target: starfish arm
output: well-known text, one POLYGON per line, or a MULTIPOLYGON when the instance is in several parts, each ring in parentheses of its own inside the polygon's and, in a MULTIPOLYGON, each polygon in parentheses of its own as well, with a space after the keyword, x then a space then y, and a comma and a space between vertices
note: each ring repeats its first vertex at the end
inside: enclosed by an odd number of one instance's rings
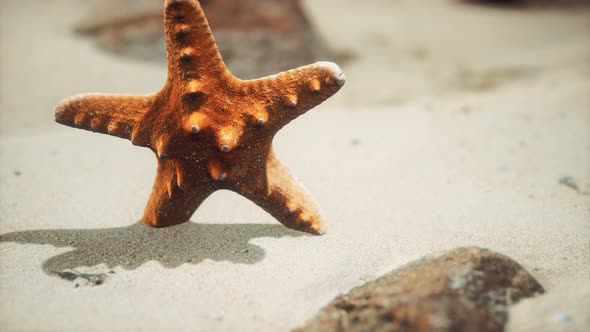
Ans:
POLYGON ((278 158, 273 151, 269 155, 266 167, 266 181, 259 181, 255 184, 251 183, 235 190, 262 208, 274 217, 286 227, 318 235, 325 233, 324 218, 318 205, 304 187, 300 181, 293 176, 289 170, 278 158))
POLYGON ((187 222, 195 211, 200 205, 215 189, 205 184, 193 184, 190 189, 185 186, 183 178, 186 173, 182 168, 181 161, 173 160, 158 160, 158 170, 153 189, 142 218, 143 223, 153 227, 166 227, 187 222))
POLYGON ((56 106, 55 113, 55 120, 59 123, 69 126, 107 134, 123 138, 130 139, 133 128, 141 118, 153 105, 154 97, 149 95, 124 95, 102 94, 81 94, 64 99, 56 106))
POLYGON ((229 73, 223 62, 206 18, 199 2, 195 0, 166 0, 164 13, 165 19, 165 29, 167 49, 169 82, 181 79, 187 81, 197 80, 207 75, 209 80, 224 77, 229 73))
POLYGON ((246 86, 246 91, 253 95, 257 95, 266 105, 269 126, 280 128, 299 116, 320 104, 338 91, 345 84, 345 76, 340 67, 333 63, 327 62, 319 62, 314 64, 301 67, 257 80, 242 81, 246 86))

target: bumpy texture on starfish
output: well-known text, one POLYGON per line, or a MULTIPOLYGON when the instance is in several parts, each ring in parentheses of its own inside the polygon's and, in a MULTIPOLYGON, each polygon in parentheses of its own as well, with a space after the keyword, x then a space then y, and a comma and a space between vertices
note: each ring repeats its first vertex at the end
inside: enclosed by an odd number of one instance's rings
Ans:
POLYGON ((333 63, 321 62, 260 79, 243 81, 233 76, 224 65, 199 2, 195 0, 166 0, 164 12, 168 63, 168 79, 162 90, 152 95, 82 94, 65 99, 57 105, 55 112, 56 121, 66 125, 129 139, 135 145, 147 147, 153 150, 158 158, 158 170, 152 193, 144 212, 143 223, 155 227, 164 227, 186 222, 202 202, 213 192, 220 189, 232 190, 248 198, 268 212, 287 227, 316 234, 324 233, 324 219, 317 205, 302 186, 279 160, 272 148, 273 137, 283 126, 336 93, 346 81, 341 69, 333 63))

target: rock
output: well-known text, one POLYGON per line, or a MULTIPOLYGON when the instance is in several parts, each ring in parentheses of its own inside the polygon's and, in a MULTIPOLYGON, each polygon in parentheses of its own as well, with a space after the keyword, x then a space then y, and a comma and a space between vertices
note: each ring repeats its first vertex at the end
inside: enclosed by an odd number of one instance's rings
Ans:
POLYGON ((324 331, 503 331, 508 318, 507 307, 525 297, 531 297, 544 292, 543 287, 521 266, 510 258, 485 249, 469 247, 451 250, 437 257, 428 257, 409 264, 352 290, 348 294, 339 296, 319 312, 317 316, 295 331, 301 332, 324 331))

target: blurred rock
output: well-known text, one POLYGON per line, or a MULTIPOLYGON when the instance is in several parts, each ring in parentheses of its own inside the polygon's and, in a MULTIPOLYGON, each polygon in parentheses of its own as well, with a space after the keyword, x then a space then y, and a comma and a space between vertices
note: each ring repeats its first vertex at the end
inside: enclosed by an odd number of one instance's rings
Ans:
MULTIPOLYGON (((302 65, 308 64, 325 57, 326 51, 324 44, 306 17, 299 0, 202 0, 201 2, 223 57, 232 72, 242 78, 251 78, 263 76, 302 65)), ((164 40, 162 0, 104 0, 94 2, 91 16, 83 23, 78 25, 75 30, 77 33, 97 39, 100 47, 111 52, 128 57, 165 63, 166 53, 164 40)))
POLYGON ((508 318, 507 307, 523 298, 530 297, 544 292, 543 287, 526 271, 518 263, 507 257, 488 250, 476 248, 458 248, 437 257, 428 257, 389 273, 376 280, 354 289, 347 294, 338 297, 320 311, 318 315, 296 331, 300 332, 321 331, 503 331, 508 318))

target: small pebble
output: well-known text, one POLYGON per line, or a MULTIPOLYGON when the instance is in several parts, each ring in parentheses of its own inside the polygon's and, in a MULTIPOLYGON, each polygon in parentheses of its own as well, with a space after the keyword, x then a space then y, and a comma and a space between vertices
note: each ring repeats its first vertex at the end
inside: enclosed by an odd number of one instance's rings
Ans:
POLYGON ((580 190, 573 177, 571 176, 564 176, 559 179, 558 183, 568 187, 574 190, 579 192, 580 190))
POLYGON ((560 323, 569 322, 573 319, 572 318, 570 315, 561 313, 557 313, 559 314, 554 314, 551 319, 553 322, 560 323))
POLYGON ((20 171, 16 170, 12 173, 16 176, 21 176, 22 174, 20 171))

